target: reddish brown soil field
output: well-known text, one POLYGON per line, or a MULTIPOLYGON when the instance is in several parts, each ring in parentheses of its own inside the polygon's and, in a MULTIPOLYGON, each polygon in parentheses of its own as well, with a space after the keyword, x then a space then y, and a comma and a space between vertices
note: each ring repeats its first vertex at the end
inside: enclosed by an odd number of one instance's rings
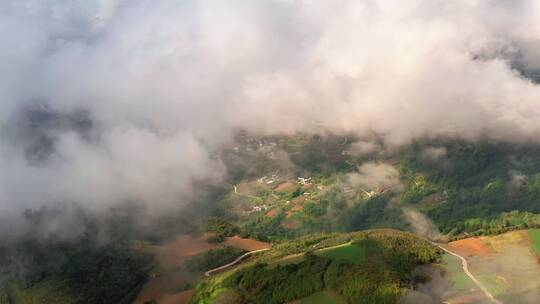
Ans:
POLYGON ((479 293, 475 293, 473 294, 472 294, 457 296, 445 301, 445 303, 454 304, 466 304, 481 303, 481 302, 486 300, 486 298, 483 294, 479 293))
POLYGON ((266 217, 275 217, 278 213, 278 209, 276 208, 274 208, 272 209, 265 214, 266 217))
POLYGON ((194 292, 194 290, 190 290, 178 293, 171 294, 171 291, 187 282, 186 279, 187 274, 177 273, 168 273, 152 279, 147 282, 139 294, 134 304, 142 304, 147 301, 154 300, 160 304, 187 304, 194 292))
POLYGON ((174 303, 181 304, 185 304, 189 303, 195 292, 195 289, 190 289, 192 290, 187 290, 174 295, 175 299, 175 302, 171 302, 171 304, 174 303))
POLYGON ((147 301, 154 300, 160 304, 187 304, 193 295, 194 290, 190 290, 178 293, 171 294, 171 291, 187 282, 193 281, 193 275, 185 271, 180 269, 184 261, 190 257, 199 253, 226 245, 241 248, 245 250, 250 251, 272 247, 271 244, 250 239, 246 239, 236 236, 226 238, 226 241, 221 244, 210 244, 205 240, 213 234, 205 234, 199 237, 185 235, 179 236, 166 244, 149 248, 148 252, 154 255, 159 267, 161 274, 147 282, 139 294, 134 304, 142 304, 147 301))
POLYGON ((207 235, 196 238, 186 235, 178 237, 172 241, 164 245, 156 247, 155 254, 160 266, 165 269, 177 267, 185 260, 191 256, 218 247, 216 244, 211 244, 206 241, 207 235))
POLYGON ((178 270, 184 261, 194 255, 217 247, 219 245, 207 243, 206 238, 210 235, 205 235, 196 238, 188 235, 182 235, 163 245, 150 247, 148 251, 153 254, 158 264, 161 274, 156 277, 151 279, 144 285, 134 304, 142 304, 147 301, 154 300, 159 304, 188 303, 192 295, 186 292, 171 294, 171 290, 193 280, 192 275, 184 271, 178 270))
MULTIPOLYGON (((157 298, 156 302, 159 304, 188 304, 195 292, 195 289, 190 289, 192 290, 188 290, 181 292, 173 294, 168 294, 167 291, 163 290, 159 290, 163 296, 157 298)), ((139 302, 134 302, 137 303, 139 302)), ((143 303, 145 302, 140 302, 143 303)))
POLYGON ((303 209, 303 205, 300 203, 296 203, 292 209, 291 207, 291 211, 296 212, 302 211, 303 209))
POLYGON ((287 220, 282 223, 282 226, 287 229, 294 229, 298 227, 298 225, 297 221, 291 220, 287 220))
POLYGON ((235 236, 233 237, 227 237, 225 244, 226 245, 241 248, 248 251, 252 251, 261 249, 270 248, 271 244, 264 242, 259 241, 250 239, 240 238, 239 236, 235 236))
POLYGON ((486 244, 482 239, 478 238, 469 238, 461 240, 455 241, 448 244, 449 249, 461 255, 468 256, 488 256, 493 253, 491 249, 486 244))
POLYGON ((303 188, 304 192, 309 192, 308 190, 312 189, 316 186, 313 184, 306 184, 308 185, 304 185, 303 188))
POLYGON ((295 183, 291 182, 285 182, 277 186, 274 190, 278 192, 292 192, 296 187, 295 183))
POLYGON ((305 201, 306 200, 306 196, 302 195, 301 195, 297 197, 292 200, 292 203, 301 203, 305 201))
POLYGON ((301 202, 296 202, 292 208, 290 210, 285 213, 286 217, 286 219, 290 218, 294 214, 303 210, 303 206, 301 202))

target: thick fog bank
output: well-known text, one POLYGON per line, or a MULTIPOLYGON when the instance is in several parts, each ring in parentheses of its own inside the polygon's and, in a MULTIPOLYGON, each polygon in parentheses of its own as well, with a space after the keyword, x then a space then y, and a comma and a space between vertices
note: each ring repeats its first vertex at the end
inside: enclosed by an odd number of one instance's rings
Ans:
MULTIPOLYGON (((59 202, 75 202, 95 211, 134 199, 157 210, 174 206, 191 197, 194 181, 220 181, 226 170, 217 153, 239 129, 257 133, 317 132, 324 130, 381 136, 387 146, 399 146, 416 139, 450 136, 472 140, 485 137, 510 142, 538 142, 540 131, 540 87, 529 79, 540 66, 540 4, 536 1, 440 1, 424 0, 402 1, 298 1, 286 0, 242 2, 125 0, 107 1, 16 0, 0 3, 0 159, 0 210, 2 214, 59 202)), ((358 154, 378 148, 372 145, 355 147, 358 154)))

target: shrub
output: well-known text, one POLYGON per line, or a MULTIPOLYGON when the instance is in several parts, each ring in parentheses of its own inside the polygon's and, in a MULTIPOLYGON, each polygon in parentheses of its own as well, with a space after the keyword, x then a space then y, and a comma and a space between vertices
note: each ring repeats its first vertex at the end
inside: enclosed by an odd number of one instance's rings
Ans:
POLYGON ((207 232, 212 232, 217 234, 217 235, 225 237, 226 236, 232 236, 237 234, 241 231, 240 230, 238 226, 234 225, 227 221, 220 218, 209 218, 211 219, 207 219, 204 223, 204 231, 207 232))
POLYGON ((225 281, 225 285, 230 288, 238 287, 237 290, 241 295, 241 300, 237 303, 270 304, 276 304, 285 303, 300 298, 308 296, 324 288, 323 277, 330 259, 317 257, 313 255, 306 255, 305 260, 298 264, 290 264, 269 269, 266 264, 257 264, 251 267, 242 269, 225 281))

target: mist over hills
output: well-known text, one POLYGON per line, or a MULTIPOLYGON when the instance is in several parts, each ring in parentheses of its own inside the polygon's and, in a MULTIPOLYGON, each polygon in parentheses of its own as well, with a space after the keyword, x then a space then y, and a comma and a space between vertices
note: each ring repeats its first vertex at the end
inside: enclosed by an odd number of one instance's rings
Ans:
MULTIPOLYGON (((316 234, 386 228, 413 231, 421 238, 451 240, 540 227, 540 106, 540 4, 535 0, 503 1, 376 0, 316 2, 307 0, 281 0, 244 2, 149 0, 8 0, 0 4, 0 127, 0 267, 0 303, 41 292, 59 290, 57 303, 83 303, 86 295, 90 303, 134 301, 144 284, 156 278, 149 272, 181 235, 192 234, 190 241, 204 248, 223 245, 241 236, 278 245, 316 234), (209 219, 217 221, 219 228, 207 228, 209 219), (124 280, 130 272, 137 274, 133 280, 124 280)), ((165 277, 191 291, 201 273, 179 274, 160 264, 165 277)), ((416 281, 407 271, 397 281, 396 298, 402 288, 415 288, 416 281)), ((421 263, 439 263, 443 256, 439 253, 421 263)), ((252 294, 242 294, 247 302, 252 294)))
POLYGON ((412 1, 396 4, 379 1, 340 1, 325 4, 306 1, 267 1, 255 3, 227 4, 208 1, 96 1, 46 1, 7 1, 0 8, 3 24, 0 37, 6 46, 1 52, 2 99, 0 121, 2 132, 1 210, 14 212, 60 201, 75 201, 90 209, 103 209, 131 199, 165 209, 191 197, 192 182, 198 180, 218 180, 224 176, 221 160, 215 156, 239 130, 267 134, 314 133, 330 131, 337 133, 350 132, 368 137, 374 134, 389 146, 401 146, 423 138, 449 137, 470 140, 486 138, 515 143, 538 143, 537 99, 538 86, 524 76, 538 68, 537 48, 538 4, 534 1, 503 2, 497 1, 475 2, 412 1), (39 116, 37 108, 48 116, 39 127, 21 127, 29 115, 39 116))

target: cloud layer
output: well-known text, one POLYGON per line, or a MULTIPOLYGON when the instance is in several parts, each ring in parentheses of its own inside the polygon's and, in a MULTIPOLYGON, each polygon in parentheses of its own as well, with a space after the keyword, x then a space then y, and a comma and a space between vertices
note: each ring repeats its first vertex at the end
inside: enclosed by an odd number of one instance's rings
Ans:
POLYGON ((473 140, 482 137, 514 142, 538 142, 540 137, 540 87, 520 75, 513 67, 533 71, 539 67, 540 4, 534 0, 507 1, 441 1, 423 0, 401 1, 374 0, 304 1, 281 0, 226 3, 221 1, 123 0, 110 1, 14 0, 0 3, 0 118, 0 212, 57 201, 77 201, 89 207, 110 206, 120 201, 139 200, 158 206, 175 204, 189 195, 193 180, 220 179, 225 170, 215 153, 240 129, 266 133, 310 132, 323 130, 355 132, 360 135, 380 134, 386 145, 403 145, 417 138, 452 136, 473 140), (84 133, 78 128, 21 124, 23 111, 40 108, 56 117, 65 117, 82 110, 92 123, 84 133), (29 161, 28 151, 43 143, 35 138, 48 142, 47 156, 36 162, 29 161), (21 139, 20 128, 28 128, 32 139, 21 139))

